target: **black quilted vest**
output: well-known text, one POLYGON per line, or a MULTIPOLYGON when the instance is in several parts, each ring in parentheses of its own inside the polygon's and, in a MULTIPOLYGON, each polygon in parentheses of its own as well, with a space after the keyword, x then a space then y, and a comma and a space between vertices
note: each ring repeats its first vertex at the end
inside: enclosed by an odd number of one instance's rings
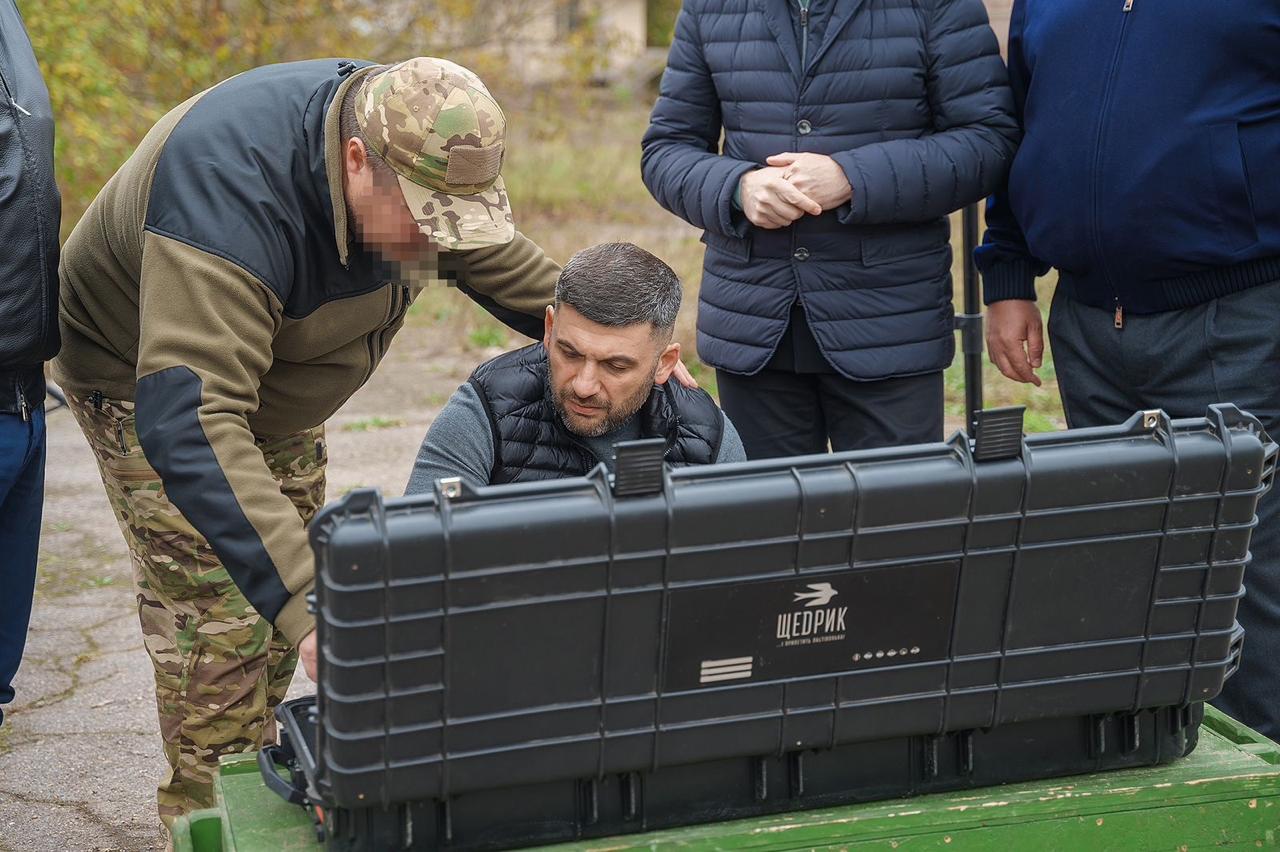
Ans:
MULTIPOLYGON (((489 416, 495 447, 490 483, 545 480, 586 474, 599 463, 585 442, 571 433, 562 423, 547 392, 548 358, 541 343, 503 354, 479 366, 470 378, 489 416)), ((674 380, 655 387, 639 413, 641 438, 665 437, 668 447, 665 461, 676 466, 712 463, 718 454, 723 432, 723 420, 720 410, 706 391, 686 389, 674 380)))

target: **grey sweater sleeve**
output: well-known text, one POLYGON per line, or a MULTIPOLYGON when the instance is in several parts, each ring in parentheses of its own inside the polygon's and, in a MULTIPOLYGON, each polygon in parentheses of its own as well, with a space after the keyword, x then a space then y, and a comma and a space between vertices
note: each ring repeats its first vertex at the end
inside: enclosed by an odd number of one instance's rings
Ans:
POLYGON ((723 425, 724 429, 719 450, 714 463, 725 463, 746 461, 747 457, 744 446, 736 428, 726 414, 722 410, 723 425))
POLYGON ((431 492, 435 479, 460 477, 471 486, 488 486, 494 459, 494 446, 491 426, 483 404, 476 389, 468 382, 460 386, 431 425, 417 455, 405 494, 431 492))

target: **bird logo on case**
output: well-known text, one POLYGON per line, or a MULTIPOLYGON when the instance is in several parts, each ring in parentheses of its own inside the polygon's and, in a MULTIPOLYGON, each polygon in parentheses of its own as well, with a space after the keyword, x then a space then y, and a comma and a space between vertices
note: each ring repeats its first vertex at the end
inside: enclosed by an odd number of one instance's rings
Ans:
POLYGON ((805 607, 818 607, 827 605, 838 593, 828 582, 807 585, 809 592, 794 592, 794 602, 806 601, 805 607))

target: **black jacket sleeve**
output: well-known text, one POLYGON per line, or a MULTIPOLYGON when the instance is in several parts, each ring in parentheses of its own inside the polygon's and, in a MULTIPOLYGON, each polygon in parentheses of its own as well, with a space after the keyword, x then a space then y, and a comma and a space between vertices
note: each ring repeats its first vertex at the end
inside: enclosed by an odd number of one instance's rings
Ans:
POLYGON ((37 365, 55 356, 59 346, 57 319, 57 272, 59 248, 60 198, 53 171, 54 121, 49 97, 32 46, 14 0, 0 0, 0 248, 0 369, 37 365))

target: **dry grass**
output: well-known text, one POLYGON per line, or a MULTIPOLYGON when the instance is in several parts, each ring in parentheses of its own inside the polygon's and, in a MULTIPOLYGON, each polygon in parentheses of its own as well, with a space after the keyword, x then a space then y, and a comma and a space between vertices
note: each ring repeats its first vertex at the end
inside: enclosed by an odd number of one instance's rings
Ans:
MULTIPOLYGON (((613 240, 632 241, 661 257, 675 269, 685 283, 685 300, 676 332, 693 373, 714 394, 714 372, 697 362, 694 329, 703 250, 696 230, 656 205, 640 180, 640 139, 647 125, 649 98, 600 91, 574 102, 558 101, 555 92, 531 95, 527 103, 509 105, 511 136, 504 172, 519 228, 561 263, 581 247, 613 240)), ((426 292, 410 311, 408 326, 446 335, 453 345, 477 355, 520 343, 518 338, 464 298, 441 289, 426 292)), ((1046 354, 1042 388, 1020 385, 1003 378, 988 362, 983 370, 986 405, 1026 405, 1028 431, 1045 431, 1064 427, 1051 355, 1046 354)), ((958 358, 946 372, 947 413, 953 417, 964 417, 963 368, 958 358)), ((961 250, 958 215, 952 231, 958 306, 961 250)), ((1041 281, 1041 306, 1046 310, 1054 281, 1041 281)))

